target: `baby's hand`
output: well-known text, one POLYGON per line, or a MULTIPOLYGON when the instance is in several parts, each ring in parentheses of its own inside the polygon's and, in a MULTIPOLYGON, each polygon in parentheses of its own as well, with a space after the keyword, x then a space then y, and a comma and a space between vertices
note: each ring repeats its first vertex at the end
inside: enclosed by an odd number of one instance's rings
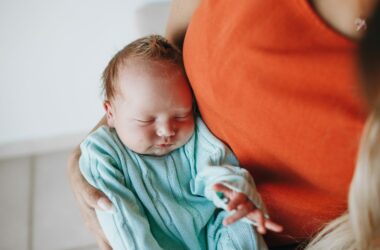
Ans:
POLYGON ((224 219, 223 224, 228 225, 233 223, 245 217, 249 220, 253 222, 257 228, 257 231, 261 234, 265 234, 267 229, 276 232, 280 232, 283 230, 282 226, 265 217, 263 212, 256 207, 248 197, 244 194, 230 189, 222 184, 214 184, 213 189, 217 192, 222 192, 226 200, 227 207, 227 211, 235 211, 233 214, 224 219))

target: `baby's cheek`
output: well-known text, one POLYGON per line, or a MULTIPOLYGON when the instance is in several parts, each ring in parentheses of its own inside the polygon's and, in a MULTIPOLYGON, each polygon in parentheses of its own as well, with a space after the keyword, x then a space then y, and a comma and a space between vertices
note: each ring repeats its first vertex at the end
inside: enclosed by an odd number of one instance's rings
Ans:
POLYGON ((186 125, 186 130, 188 134, 191 138, 191 136, 194 132, 195 128, 195 124, 194 119, 190 120, 186 125))
POLYGON ((149 147, 149 143, 150 137, 148 131, 142 128, 133 128, 135 129, 130 129, 126 135, 125 134, 125 139, 124 144, 129 148, 138 153, 145 153, 145 150, 149 147))
POLYGON ((182 141, 182 143, 185 143, 190 139, 194 132, 194 125, 193 123, 189 123, 185 125, 180 131, 180 138, 182 141))
POLYGON ((148 127, 144 128, 142 128, 138 130, 136 135, 139 139, 141 144, 143 145, 145 144, 149 144, 153 143, 156 137, 155 131, 152 129, 148 127))

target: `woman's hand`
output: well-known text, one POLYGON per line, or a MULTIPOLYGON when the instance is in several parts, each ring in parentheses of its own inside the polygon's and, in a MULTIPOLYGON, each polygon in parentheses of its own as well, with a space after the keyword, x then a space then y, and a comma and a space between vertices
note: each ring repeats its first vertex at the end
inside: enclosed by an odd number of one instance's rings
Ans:
POLYGON ((282 226, 265 217, 264 213, 260 210, 256 208, 252 201, 248 199, 246 195, 242 193, 234 191, 227 187, 222 184, 215 184, 213 187, 216 192, 222 192, 227 199, 227 211, 235 211, 233 214, 224 219, 223 224, 228 225, 233 223, 243 218, 244 217, 254 222, 258 232, 261 234, 265 234, 267 229, 276 232, 280 232, 284 229, 282 226))
POLYGON ((100 249, 105 250, 109 250, 111 249, 105 236, 99 224, 96 216, 95 209, 98 209, 106 211, 112 209, 112 204, 106 196, 100 191, 91 186, 83 177, 80 172, 79 168, 79 164, 80 150, 78 146, 70 157, 68 163, 68 174, 70 183, 76 199, 79 205, 80 211, 86 225, 95 235, 97 243, 100 249))

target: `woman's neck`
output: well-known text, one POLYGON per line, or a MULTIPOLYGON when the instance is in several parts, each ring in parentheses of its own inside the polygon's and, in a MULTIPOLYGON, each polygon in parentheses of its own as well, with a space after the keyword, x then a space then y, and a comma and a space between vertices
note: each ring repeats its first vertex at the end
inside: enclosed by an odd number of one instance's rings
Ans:
POLYGON ((359 39, 362 35, 365 28, 365 22, 371 15, 375 7, 378 0, 309 0, 314 9, 325 22, 338 32, 347 37, 351 39, 355 40, 359 39))

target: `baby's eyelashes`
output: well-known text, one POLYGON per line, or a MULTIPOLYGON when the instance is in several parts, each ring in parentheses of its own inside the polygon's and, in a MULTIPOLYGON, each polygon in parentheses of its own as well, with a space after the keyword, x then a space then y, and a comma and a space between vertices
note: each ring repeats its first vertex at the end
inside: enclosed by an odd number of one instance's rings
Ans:
POLYGON ((184 114, 179 114, 175 116, 175 119, 178 120, 185 120, 189 118, 193 115, 193 112, 192 111, 184 114))
POLYGON ((154 123, 154 119, 135 119, 135 121, 141 125, 149 125, 153 123, 154 123))
MULTIPOLYGON (((189 113, 181 114, 176 115, 169 119, 169 120, 174 121, 184 121, 192 117, 192 112, 187 112, 189 113)), ((134 121, 135 121, 141 125, 147 125, 152 124, 154 123, 156 119, 154 118, 135 118, 134 121)))

